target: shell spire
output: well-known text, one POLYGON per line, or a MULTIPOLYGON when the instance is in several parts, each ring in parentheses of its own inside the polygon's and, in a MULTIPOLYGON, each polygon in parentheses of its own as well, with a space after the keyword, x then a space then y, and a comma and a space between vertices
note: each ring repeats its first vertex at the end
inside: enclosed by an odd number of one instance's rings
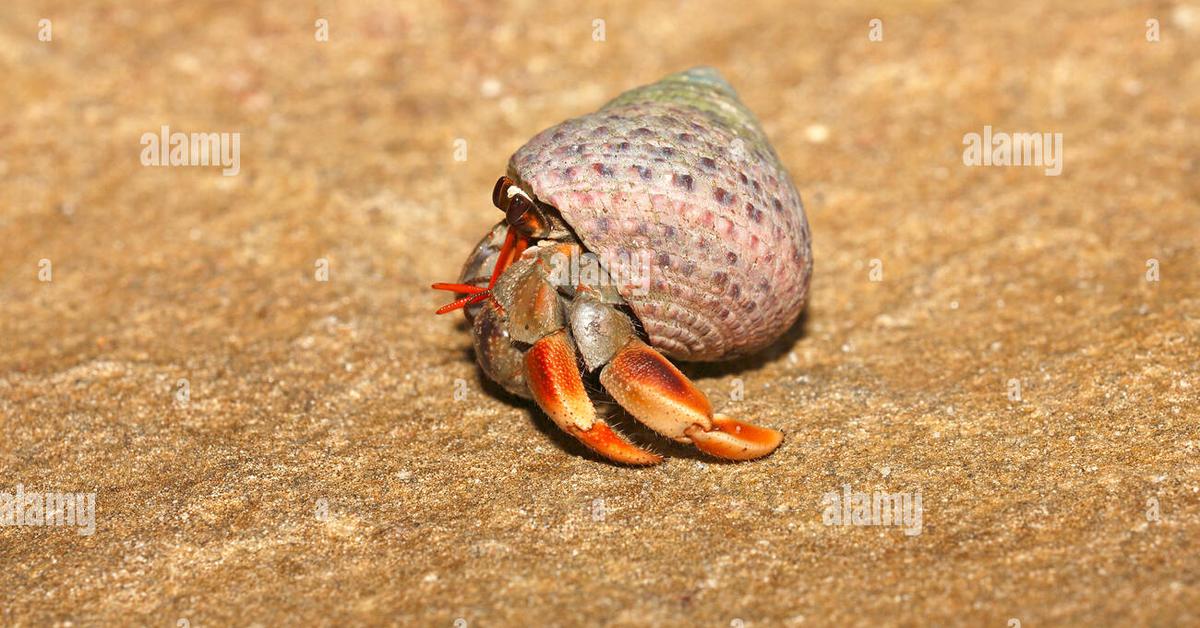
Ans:
POLYGON ((713 68, 695 68, 623 93, 596 112, 567 121, 541 132, 513 155, 508 171, 541 201, 555 207, 591 252, 607 265, 624 264, 645 276, 645 281, 617 285, 620 294, 640 320, 652 344, 671 357, 687 360, 719 360, 753 352, 771 343, 796 321, 804 304, 812 268, 811 237, 799 195, 753 114, 742 104, 733 88, 713 68))

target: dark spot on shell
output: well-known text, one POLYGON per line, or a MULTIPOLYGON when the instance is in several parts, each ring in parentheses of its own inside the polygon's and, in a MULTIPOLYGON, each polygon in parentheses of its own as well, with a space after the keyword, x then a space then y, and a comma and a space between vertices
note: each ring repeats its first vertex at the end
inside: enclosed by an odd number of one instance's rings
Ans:
POLYGON ((746 304, 746 308, 748 311, 752 311, 756 310, 757 306, 756 302, 751 301, 746 304))
POLYGON ((718 187, 714 189, 713 195, 715 200, 722 205, 729 205, 733 203, 735 196, 722 188, 718 187))
POLYGON ((670 157, 674 155, 675 151, 674 149, 670 147, 665 146, 660 148, 659 150, 662 155, 666 157, 670 157))
POLYGON ((608 232, 610 224, 608 217, 601 217, 595 220, 594 227, 597 233, 608 232))
POLYGON ((758 291, 765 294, 769 294, 770 290, 770 284, 764 280, 759 282, 758 286, 758 291))
POLYGON ((694 139, 693 135, 689 133, 679 133, 677 136, 681 142, 689 142, 694 139))
POLYGON ((730 296, 735 299, 740 297, 741 291, 740 287, 736 284, 731 286, 730 292, 730 296))
POLYGON ((647 181, 651 180, 652 176, 652 172, 650 168, 644 166, 638 165, 634 165, 633 168, 636 169, 639 175, 642 179, 647 181))
POLYGON ((687 174, 674 174, 672 177, 672 181, 675 186, 691 191, 693 188, 694 181, 692 176, 687 174))
POLYGON ((702 157, 699 161, 702 166, 709 169, 715 169, 716 167, 715 161, 711 158, 707 157, 702 157))
POLYGON ((719 288, 723 288, 728 282, 728 274, 723 271, 715 271, 712 276, 713 283, 719 288))
POLYGON ((663 235, 667 238, 674 238, 676 231, 674 227, 670 225, 664 225, 663 230, 663 235))
POLYGON ((756 193, 761 192, 761 186, 758 180, 754 180, 753 182, 753 186, 755 190, 756 193))
POLYGON ((748 178, 744 173, 740 173, 738 174, 740 182, 744 185, 748 183, 748 178))
POLYGON ((696 264, 691 261, 685 261, 680 270, 681 274, 686 277, 690 277, 694 273, 696 269, 696 264))
POLYGON ((774 209, 778 212, 782 212, 783 206, 779 198, 773 198, 773 205, 774 209))
POLYGON ((738 261, 738 257, 736 253, 730 251, 726 253, 726 259, 729 264, 734 264, 738 261))
POLYGON ((666 252, 661 252, 657 254, 657 263, 660 268, 669 268, 670 264, 670 257, 666 252))
POLYGON ((556 131, 552 134, 552 139, 555 140, 560 140, 564 138, 565 134, 560 130, 556 131))
POLYGON ((652 136, 653 132, 649 129, 645 127, 641 127, 633 131, 632 135, 639 136, 652 136))
POLYGON ((562 170, 562 176, 567 179, 570 180, 574 179, 577 174, 577 170, 573 165, 562 170))
POLYGON ((608 126, 603 125, 598 127, 593 130, 592 135, 597 137, 606 135, 610 131, 608 126))
POLYGON ((612 176, 612 170, 604 164, 598 163, 593 163, 592 168, 596 173, 602 176, 612 176))
POLYGON ((695 122, 691 122, 690 124, 693 129, 697 131, 704 131, 704 127, 701 125, 695 122))
POLYGON ((628 150, 631 146, 629 142, 621 142, 617 147, 619 151, 624 151, 628 150))
POLYGON ((755 222, 760 223, 762 219, 762 212, 756 208, 753 204, 747 203, 745 207, 747 214, 747 216, 755 222))

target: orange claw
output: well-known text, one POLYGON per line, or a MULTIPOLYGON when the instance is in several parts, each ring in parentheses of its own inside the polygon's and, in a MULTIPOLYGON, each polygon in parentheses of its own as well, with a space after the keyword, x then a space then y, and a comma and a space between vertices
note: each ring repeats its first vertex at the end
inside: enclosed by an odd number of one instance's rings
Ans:
POLYGON ((661 462, 661 456, 644 450, 625 440, 603 421, 595 417, 595 411, 584 387, 574 351, 565 332, 560 330, 537 341, 525 354, 525 375, 531 393, 542 410, 561 428, 601 455, 614 461, 634 465, 647 465, 661 462))
POLYGON ((634 339, 627 343, 601 371, 601 382, 617 402, 629 411, 640 421, 660 434, 684 443, 690 443, 710 455, 731 460, 749 460, 767 455, 779 446, 783 437, 782 432, 718 415, 714 416, 708 399, 666 358, 640 340, 634 339))
POLYGON ((662 457, 657 454, 644 450, 628 442, 619 435, 606 423, 600 419, 596 419, 590 430, 583 430, 573 426, 569 426, 566 431, 575 437, 592 450, 611 460, 625 464, 634 465, 652 465, 662 462, 662 457))
POLYGON ((697 424, 684 431, 696 447, 713 456, 731 460, 749 460, 763 457, 775 450, 782 442, 783 434, 776 430, 755 425, 717 414, 712 419, 712 430, 706 431, 697 424))

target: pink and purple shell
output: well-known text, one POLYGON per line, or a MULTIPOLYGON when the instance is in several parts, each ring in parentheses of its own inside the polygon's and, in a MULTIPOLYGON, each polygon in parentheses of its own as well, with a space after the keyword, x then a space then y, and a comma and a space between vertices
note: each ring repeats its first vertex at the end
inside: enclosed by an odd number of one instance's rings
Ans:
POLYGON ((555 207, 588 249, 604 259, 645 260, 649 265, 650 288, 644 293, 633 285, 620 287, 622 296, 640 320, 652 344, 666 354, 682 360, 722 360, 757 351, 773 342, 795 322, 804 305, 812 270, 811 236, 799 194, 752 113, 739 100, 731 86, 712 68, 699 68, 669 76, 656 83, 627 91, 594 113, 563 122, 540 133, 512 156, 508 173, 543 202, 555 207))

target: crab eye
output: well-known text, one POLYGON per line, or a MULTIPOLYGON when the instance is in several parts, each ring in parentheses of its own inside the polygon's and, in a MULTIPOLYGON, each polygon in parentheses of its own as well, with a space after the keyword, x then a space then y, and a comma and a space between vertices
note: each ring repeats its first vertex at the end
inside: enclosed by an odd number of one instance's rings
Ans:
POLYGON ((517 193, 512 195, 508 200, 506 212, 506 220, 510 226, 515 228, 523 233, 531 233, 533 228, 537 226, 537 217, 532 200, 518 189, 514 187, 509 189, 516 189, 517 193))
POLYGON ((536 202, 509 177, 503 176, 497 182, 493 192, 493 202, 495 206, 505 212, 506 223, 523 236, 534 236, 544 232, 547 222, 536 202))
POLYGON ((494 206, 505 211, 509 195, 508 191, 515 184, 508 176, 501 176, 496 183, 494 188, 492 197, 494 206))
POLYGON ((525 192, 515 185, 508 188, 508 197, 506 216, 506 222, 524 236, 536 236, 543 235, 546 230, 547 222, 542 210, 534 200, 525 192))

